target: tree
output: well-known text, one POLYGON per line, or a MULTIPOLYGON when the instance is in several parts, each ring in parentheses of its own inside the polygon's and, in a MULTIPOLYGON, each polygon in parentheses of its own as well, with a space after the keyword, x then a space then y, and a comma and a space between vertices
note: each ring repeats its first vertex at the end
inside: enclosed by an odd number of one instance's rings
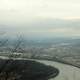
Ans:
POLYGON ((13 56, 15 57, 16 56, 19 54, 20 55, 19 53, 23 53, 25 45, 24 45, 24 40, 23 37, 21 35, 20 36, 18 36, 18 38, 14 42, 12 46, 14 47, 11 49, 11 54, 9 55, 9 58, 13 57, 13 56), (15 54, 15 53, 17 53, 15 54), (16 55, 17 54, 17 55, 16 55))

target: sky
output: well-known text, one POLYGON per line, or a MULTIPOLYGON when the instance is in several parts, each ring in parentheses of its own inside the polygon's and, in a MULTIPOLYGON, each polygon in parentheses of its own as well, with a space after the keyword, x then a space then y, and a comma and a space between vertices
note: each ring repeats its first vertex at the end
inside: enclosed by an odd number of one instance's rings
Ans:
POLYGON ((80 0, 0 0, 0 32, 1 36, 3 34, 10 35, 23 34, 29 37, 30 35, 31 37, 35 36, 40 37, 38 36, 45 37, 52 37, 56 36, 71 37, 77 36, 80 37, 80 0))

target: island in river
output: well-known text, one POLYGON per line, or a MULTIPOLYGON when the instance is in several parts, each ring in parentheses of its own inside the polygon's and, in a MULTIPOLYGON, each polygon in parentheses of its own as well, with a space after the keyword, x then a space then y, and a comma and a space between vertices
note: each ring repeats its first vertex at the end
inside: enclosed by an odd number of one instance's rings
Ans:
POLYGON ((2 58, 0 61, 0 80, 49 80, 47 79, 53 78, 57 76, 58 76, 59 72, 59 70, 57 68, 46 65, 42 63, 30 60, 19 60, 5 59, 3 60, 2 58))

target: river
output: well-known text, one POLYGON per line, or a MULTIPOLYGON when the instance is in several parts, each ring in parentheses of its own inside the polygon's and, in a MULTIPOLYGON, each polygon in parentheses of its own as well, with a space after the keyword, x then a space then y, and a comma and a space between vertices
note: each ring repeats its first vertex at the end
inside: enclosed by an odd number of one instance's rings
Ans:
POLYGON ((80 80, 80 69, 76 67, 65 64, 60 63, 51 61, 39 60, 36 61, 43 63, 47 65, 53 66, 59 69, 60 72, 58 76, 54 78, 48 80, 80 80))
MULTIPOLYGON (((80 69, 76 67, 69 65, 57 62, 44 60, 40 60, 28 59, 24 59, 27 60, 33 60, 38 62, 43 63, 47 65, 48 65, 58 68, 60 72, 58 76, 54 78, 48 80, 80 80, 80 69)), ((2 59, 7 59, 7 57, 5 57, 1 56, 2 59)), ((20 60, 22 59, 21 57, 20 60)))

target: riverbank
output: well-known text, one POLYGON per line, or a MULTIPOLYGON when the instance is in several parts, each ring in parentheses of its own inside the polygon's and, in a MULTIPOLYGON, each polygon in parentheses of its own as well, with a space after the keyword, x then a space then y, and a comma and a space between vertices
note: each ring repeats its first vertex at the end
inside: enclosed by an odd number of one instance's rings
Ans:
MULTIPOLYGON (((61 59, 55 59, 57 58, 50 59, 38 58, 16 58, 12 57, 12 59, 16 60, 14 59, 18 60, 22 60, 20 59, 27 60, 42 60, 53 61, 65 64, 70 65, 75 67, 80 68, 80 66, 72 63, 70 62, 65 61, 61 59)), ((7 56, 0 56, 0 59, 9 59, 9 57, 7 56)))
POLYGON ((80 68, 80 65, 77 65, 73 63, 65 61, 61 59, 54 59, 56 58, 52 59, 48 59, 38 58, 34 58, 32 59, 42 60, 53 61, 65 64, 70 65, 75 67, 80 68))

